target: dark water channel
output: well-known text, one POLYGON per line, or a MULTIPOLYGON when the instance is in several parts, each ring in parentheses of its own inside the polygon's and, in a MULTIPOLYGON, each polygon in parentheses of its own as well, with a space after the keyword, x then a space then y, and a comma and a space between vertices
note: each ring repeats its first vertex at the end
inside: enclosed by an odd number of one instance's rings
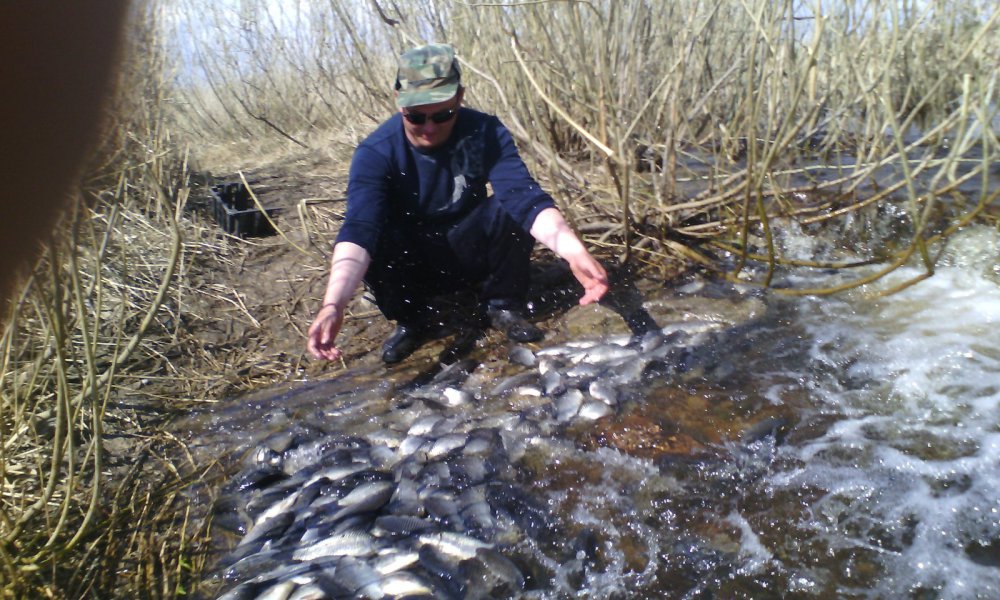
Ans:
POLYGON ((1000 346, 995 333, 1000 311, 997 231, 983 228, 964 232, 949 248, 934 278, 889 299, 875 300, 862 289, 832 298, 791 299, 696 278, 644 300, 656 327, 636 334, 601 309, 577 312, 573 336, 553 335, 531 347, 503 347, 501 359, 474 358, 429 371, 420 358, 393 369, 366 362, 332 380, 310 382, 224 403, 183 423, 199 459, 231 463, 233 475, 211 492, 220 559, 216 582, 224 598, 1000 598, 1000 346))

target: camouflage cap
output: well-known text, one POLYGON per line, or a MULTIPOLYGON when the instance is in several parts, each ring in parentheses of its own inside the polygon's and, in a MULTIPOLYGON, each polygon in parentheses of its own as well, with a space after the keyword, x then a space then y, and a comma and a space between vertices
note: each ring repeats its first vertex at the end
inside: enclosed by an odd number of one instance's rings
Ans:
POLYGON ((431 44, 407 50, 400 57, 395 88, 397 92, 396 105, 401 108, 435 103, 445 101, 453 97, 457 93, 460 83, 460 73, 453 47, 445 44, 431 44))

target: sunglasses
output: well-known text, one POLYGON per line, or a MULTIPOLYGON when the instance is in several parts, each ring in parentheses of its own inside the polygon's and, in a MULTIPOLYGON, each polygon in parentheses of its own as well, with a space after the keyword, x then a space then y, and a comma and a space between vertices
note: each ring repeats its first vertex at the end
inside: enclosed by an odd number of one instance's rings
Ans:
POLYGON ((413 125, 423 125, 429 119, 436 124, 442 124, 451 120, 457 113, 458 109, 455 107, 429 114, 417 112, 403 112, 403 117, 413 125))

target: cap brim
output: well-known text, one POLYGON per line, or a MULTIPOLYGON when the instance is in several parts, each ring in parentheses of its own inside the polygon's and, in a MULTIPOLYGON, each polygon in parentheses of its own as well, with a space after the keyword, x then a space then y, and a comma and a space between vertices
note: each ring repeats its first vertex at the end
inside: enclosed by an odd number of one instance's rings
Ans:
POLYGON ((396 102, 398 108, 405 108, 424 105, 433 104, 446 101, 452 98, 457 94, 460 85, 457 81, 437 86, 433 88, 427 89, 408 91, 400 91, 397 93, 396 102))

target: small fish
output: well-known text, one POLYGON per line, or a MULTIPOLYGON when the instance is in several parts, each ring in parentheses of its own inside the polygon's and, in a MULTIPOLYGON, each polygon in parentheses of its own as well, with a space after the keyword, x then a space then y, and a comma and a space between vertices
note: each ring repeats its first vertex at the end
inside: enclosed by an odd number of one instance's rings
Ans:
POLYGON ((453 481, 456 485, 463 486, 471 486, 481 483, 494 472, 481 457, 467 452, 468 444, 466 444, 466 448, 463 449, 463 456, 452 459, 450 466, 453 481))
POLYGON ((317 472, 310 477, 305 483, 303 487, 306 487, 316 482, 323 481, 334 483, 338 482, 367 469, 369 465, 362 463, 353 463, 349 464, 333 466, 317 472))
POLYGON ((245 492, 258 489, 265 489, 280 481, 285 479, 289 476, 282 470, 280 466, 265 463, 243 471, 238 475, 230 485, 240 492, 245 492))
POLYGON ((612 413, 612 409, 606 403, 599 401, 591 401, 583 403, 578 413, 579 417, 589 420, 597 420, 612 413))
POLYGON ((220 596, 216 600, 253 600, 263 591, 267 589, 271 583, 269 580, 268 582, 245 582, 236 586, 220 596))
MULTIPOLYGON (((256 518, 254 528, 263 523, 281 514, 289 511, 298 499, 299 495, 303 492, 301 489, 294 491, 266 508, 256 518)), ((249 531, 245 538, 250 537, 249 531)))
POLYGON ((449 465, 445 462, 441 461, 436 461, 425 464, 416 475, 416 479, 423 484, 428 485, 439 486, 451 479, 451 474, 449 465))
POLYGON ((542 374, 539 380, 539 382, 546 396, 557 396, 565 391, 566 388, 561 374, 555 370, 551 370, 542 374))
POLYGON ((495 449, 500 443, 496 430, 483 429, 470 432, 462 453, 467 455, 480 455, 488 453, 495 449))
POLYGON ((639 341, 638 345, 640 352, 645 353, 651 352, 662 346, 665 342, 666 338, 661 331, 655 329, 645 333, 639 341))
POLYGON ((482 572, 476 573, 470 567, 466 567, 467 576, 486 585, 492 597, 513 597, 523 590, 525 585, 525 579, 520 569, 509 559, 501 553, 491 548, 477 550, 476 561, 468 561, 465 565, 480 563, 482 572))
POLYGON ((524 397, 541 397, 543 393, 542 389, 536 385, 522 385, 514 389, 514 394, 524 397))
POLYGON ((434 590, 425 582, 414 574, 404 571, 400 571, 388 575, 378 583, 378 588, 383 595, 392 598, 399 598, 421 596, 432 596, 434 590))
POLYGON ((355 530, 329 536, 317 542, 295 550, 292 556, 295 560, 306 561, 328 556, 373 556, 377 550, 375 538, 367 532, 355 530))
POLYGON ((459 599, 467 597, 465 584, 460 572, 459 559, 446 555, 431 545, 425 545, 419 548, 418 554, 421 568, 435 578, 440 587, 434 597, 452 598, 459 599))
POLYGON ((431 442, 425 437, 418 435, 410 435, 401 442, 397 450, 402 457, 411 456, 424 449, 430 446, 431 442))
POLYGON ((407 436, 426 436, 431 433, 436 425, 444 418, 435 414, 431 414, 416 419, 411 425, 407 432, 407 436))
POLYGON ((392 539, 399 539, 411 536, 411 535, 428 531, 434 527, 433 523, 425 519, 414 516, 390 515, 385 515, 376 518, 371 531, 377 537, 384 537, 392 539))
POLYGON ((444 404, 448 407, 455 407, 468 404, 474 400, 474 397, 472 393, 467 391, 451 387, 448 387, 443 390, 442 395, 444 399, 444 404))
POLYGON ((325 591, 315 582, 299 586, 288 598, 288 600, 325 600, 329 597, 325 591))
POLYGON ((527 347, 520 345, 516 345, 509 351, 509 358, 511 362, 527 367, 534 367, 536 362, 536 357, 527 347))
POLYGON ((486 484, 486 497, 493 510, 499 513, 505 512, 529 537, 536 538, 543 532, 551 532, 553 528, 549 515, 547 505, 530 495, 520 487, 504 481, 494 481, 486 484))
POLYGON ((428 515, 440 520, 446 520, 453 519, 458 515, 459 505, 455 498, 449 493, 440 489, 436 489, 430 494, 424 498, 424 506, 428 515))
POLYGON ((387 575, 410 568, 419 561, 419 556, 417 552, 408 550, 400 550, 392 549, 381 552, 369 562, 373 569, 382 575, 387 575))
POLYGON ((372 432, 367 435, 367 439, 373 446, 373 451, 380 447, 387 447, 393 449, 397 448, 405 436, 393 430, 384 428, 372 432))
POLYGON ((574 388, 568 390, 555 400, 556 414, 558 422, 564 422, 576 417, 582 405, 584 397, 582 392, 574 388))
MULTIPOLYGON (((226 567, 222 574, 222 580, 229 582, 247 582, 252 578, 268 572, 279 567, 291 558, 290 552, 283 550, 262 550, 242 557, 226 567)), ((225 560, 231 560, 239 554, 230 554, 225 560)), ((260 591, 259 587, 254 595, 260 591)))
POLYGON ((557 372, 561 370, 561 364, 553 358, 547 358, 549 357, 539 360, 538 365, 539 374, 544 375, 553 371, 557 372))
POLYGON ((293 581, 283 581, 273 585, 257 597, 257 600, 287 600, 297 586, 293 581))
POLYGON ((378 588, 378 583, 382 577, 379 573, 365 563, 354 558, 348 557, 338 563, 333 573, 333 582, 350 591, 346 597, 355 598, 383 598, 378 588))
POLYGON ((605 370, 602 366, 593 363, 581 362, 566 371, 566 376, 579 379, 589 379, 599 377, 604 374, 605 370))
POLYGON ((617 406, 618 402, 618 391, 608 381, 599 379, 591 382, 588 388, 589 395, 594 398, 603 402, 612 407, 617 406))
POLYGON ((465 359, 451 364, 444 368, 432 378, 431 383, 442 385, 459 387, 480 364, 473 359, 465 359))
POLYGON ((460 509, 459 514, 466 523, 482 531, 488 531, 493 529, 496 525, 496 521, 493 514, 492 509, 488 503, 482 500, 467 505, 460 509))
POLYGON ((333 515, 333 520, 339 520, 348 516, 364 512, 370 512, 382 507, 388 502, 395 490, 396 484, 390 481, 376 481, 360 485, 338 501, 339 510, 333 515))
POLYGON ((283 459, 281 454, 268 446, 262 445, 257 447, 254 456, 253 463, 259 466, 276 466, 280 468, 282 465, 283 459))
POLYGON ((429 435, 431 437, 437 438, 454 432, 460 423, 458 417, 450 417, 448 418, 444 418, 436 423, 429 435))
POLYGON ((430 546, 444 554, 462 560, 474 558, 478 549, 485 548, 491 548, 492 545, 472 537, 452 532, 424 533, 418 537, 419 546, 430 546))
POLYGON ((441 437, 435 440, 427 452, 428 458, 432 460, 442 457, 451 452, 462 448, 468 440, 468 435, 463 433, 453 433, 441 437))
POLYGON ((502 396, 521 386, 537 383, 537 375, 532 371, 526 371, 506 378, 502 380, 490 390, 489 395, 496 397, 502 396))

